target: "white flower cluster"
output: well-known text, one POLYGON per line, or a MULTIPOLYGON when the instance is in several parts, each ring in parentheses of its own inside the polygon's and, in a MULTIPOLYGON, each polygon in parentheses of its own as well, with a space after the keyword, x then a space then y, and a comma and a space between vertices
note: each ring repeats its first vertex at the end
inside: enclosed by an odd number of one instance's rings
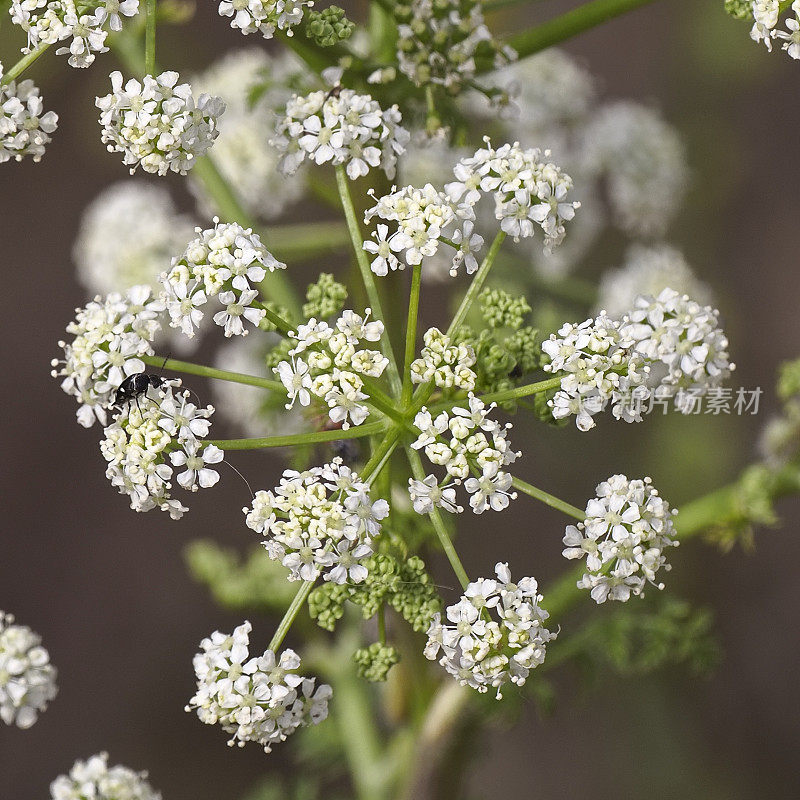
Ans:
POLYGON ((481 3, 470 0, 413 0, 395 13, 400 20, 397 56, 400 70, 418 86, 430 83, 442 85, 455 93, 476 74, 475 56, 480 53, 493 59, 495 67, 500 67, 517 58, 514 50, 495 41, 484 21, 481 3))
POLYGON ((285 470, 280 485, 273 491, 262 490, 256 493, 251 508, 244 508, 247 527, 267 537, 263 544, 270 558, 281 563, 290 570, 289 580, 312 580, 323 574, 325 580, 339 584, 360 583, 366 579, 368 572, 362 561, 373 553, 373 540, 381 531, 380 521, 389 514, 389 504, 384 500, 371 501, 369 484, 335 458, 331 463, 300 472, 285 470))
MULTIPOLYGON (((32 80, 25 80, 18 83, 11 81, 5 84, 0 84, 0 164, 12 160, 21 161, 24 156, 31 156, 34 162, 40 161, 45 152, 45 147, 51 140, 50 134, 57 129, 58 116, 54 111, 43 112, 43 100, 32 80)), ((0 82, 3 78, 3 68, 0 62, 0 82)))
POLYGON ((120 31, 122 27, 121 16, 132 17, 139 12, 139 0, 102 0, 97 4, 77 3, 73 0, 12 0, 10 10, 12 22, 20 26, 28 34, 28 44, 21 52, 30 53, 41 45, 51 45, 71 38, 70 46, 58 48, 56 54, 69 54, 68 64, 77 68, 86 68, 94 62, 96 53, 108 52, 105 43, 109 31, 120 31))
POLYGON ((558 637, 544 626, 549 614, 538 605, 542 600, 536 579, 527 576, 514 584, 507 563, 498 562, 495 567, 496 579, 480 579, 469 584, 459 602, 446 608, 446 623, 437 612, 428 631, 428 640, 424 652, 427 658, 434 660, 443 652, 439 662, 460 684, 484 693, 491 687, 497 689, 497 699, 501 699, 501 687, 510 681, 520 687, 525 683, 531 671, 545 661, 547 643, 558 637))
POLYGON ((633 341, 622 334, 620 322, 602 313, 597 318, 586 320, 579 324, 566 324, 542 344, 542 351, 550 358, 550 362, 542 367, 546 371, 556 373, 564 371, 568 374, 561 379, 560 389, 549 403, 554 417, 559 420, 575 414, 577 427, 584 432, 596 425, 592 417, 602 411, 611 402, 614 416, 630 422, 641 421, 641 410, 629 401, 633 394, 645 398, 648 392, 645 383, 649 369, 641 355, 633 351, 633 341))
POLYGON ((458 205, 428 183, 421 190, 410 185, 397 191, 394 187, 389 194, 379 198, 375 206, 365 212, 365 223, 369 224, 374 217, 396 223, 397 227, 390 235, 388 225, 378 224, 372 234, 374 241, 366 241, 362 248, 375 256, 370 267, 375 274, 385 276, 388 271, 421 264, 424 258, 435 256, 443 237, 457 246, 449 269, 451 276, 456 276, 459 266, 463 263, 469 275, 478 269, 475 253, 483 246, 483 238, 474 232, 474 211, 468 203, 458 205), (403 252, 403 262, 394 254, 403 252))
POLYGON ((785 20, 787 31, 776 29, 782 9, 779 0, 754 0, 752 7, 754 22, 750 35, 755 42, 763 42, 767 49, 771 52, 773 40, 782 40, 781 48, 793 59, 800 60, 800 0, 795 0, 790 7, 795 16, 787 16, 785 20))
POLYGON ((213 407, 199 408, 189 401, 189 391, 176 391, 180 381, 163 381, 159 387, 149 386, 146 392, 126 402, 117 417, 106 429, 99 448, 108 464, 106 476, 119 491, 130 498, 132 510, 144 512, 157 508, 170 514, 173 519, 180 519, 188 509, 171 496, 172 479, 177 469, 184 469, 177 476, 178 484, 187 491, 213 487, 219 480, 219 475, 213 467, 224 459, 224 452, 212 444, 203 449, 201 440, 208 435, 213 407))
POLYGON ((82 216, 78 235, 73 248, 73 256, 79 280, 90 292, 102 294, 136 285, 156 285, 165 265, 192 235, 194 227, 188 216, 179 214, 167 190, 142 181, 135 180, 116 183, 106 189, 87 207, 82 216))
POLYGON ((668 244, 647 245, 635 244, 628 247, 623 265, 616 269, 605 272, 601 278, 596 306, 599 312, 602 308, 611 317, 620 318, 634 306, 637 296, 642 294, 657 296, 666 288, 670 287, 702 303, 711 302, 711 291, 706 284, 697 279, 682 253, 668 244))
POLYGON ((164 304, 153 297, 150 286, 134 286, 126 294, 112 293, 103 298, 99 296, 82 308, 76 310, 76 317, 65 330, 74 337, 71 342, 59 341, 59 345, 64 351, 64 361, 52 360, 53 377, 64 377, 60 387, 69 395, 76 397, 80 405, 77 414, 78 422, 85 427, 91 427, 96 420, 105 426, 107 419, 107 410, 112 407, 117 390, 127 376, 144 371, 145 365, 140 357, 154 354, 151 343, 161 328, 159 316, 164 310, 164 304))
POLYGON ((46 709, 48 703, 54 699, 57 693, 56 679, 58 671, 51 665, 48 651, 41 646, 41 638, 28 627, 14 624, 14 617, 0 610, 0 719, 7 725, 15 725, 20 728, 29 728, 38 720, 38 714, 46 709))
MULTIPOLYGON (((226 105, 224 120, 209 156, 229 185, 235 187, 236 196, 247 211, 254 217, 272 220, 303 195, 305 187, 303 169, 291 178, 281 175, 277 169, 280 153, 265 141, 264 131, 274 129, 275 113, 273 109, 284 106, 292 91, 288 87, 303 75, 303 67, 290 51, 273 56, 256 47, 231 52, 190 81, 195 91, 220 97, 226 105)), ((222 211, 201 180, 193 178, 190 172, 190 188, 198 199, 204 215, 209 218, 222 211)))
POLYGON ((485 148, 478 149, 473 156, 461 160, 454 169, 455 181, 446 185, 445 189, 451 200, 471 205, 477 203, 484 192, 494 198, 495 218, 501 222, 501 229, 516 240, 534 236, 535 225, 539 225, 544 233, 545 250, 550 250, 562 242, 565 235, 565 222, 573 219, 581 203, 568 201, 567 196, 573 185, 572 179, 556 165, 546 160, 551 152, 537 149, 522 149, 518 142, 503 145, 497 149, 493 148, 487 136, 485 148))
POLYGON ((463 342, 452 346, 450 338, 436 328, 426 330, 423 338, 424 346, 421 352, 421 357, 413 361, 410 367, 411 381, 416 384, 433 381, 436 386, 445 389, 457 388, 470 391, 475 388, 477 377, 472 368, 476 360, 473 348, 463 342))
POLYGON ((147 772, 136 772, 122 765, 108 767, 108 753, 101 753, 91 757, 85 761, 76 761, 68 775, 60 775, 50 786, 51 800, 161 800, 161 794, 153 789, 147 780, 147 772))
POLYGON ((225 105, 220 98, 202 94, 195 100, 189 83, 178 84, 179 74, 169 70, 155 77, 146 74, 141 83, 133 78, 123 84, 122 74, 115 70, 111 75, 112 93, 96 99, 96 105, 100 110, 101 140, 110 152, 124 153, 123 163, 131 166, 131 175, 139 165, 147 172, 165 175, 170 171, 185 175, 191 168, 195 160, 208 150, 218 135, 218 119, 225 110, 225 105))
POLYGON ((462 484, 470 497, 470 505, 474 513, 480 514, 487 510, 501 511, 509 505, 509 501, 516 498, 516 493, 511 492, 512 476, 502 469, 521 456, 520 452, 513 451, 507 437, 511 424, 502 425, 488 416, 495 404, 488 407, 478 398, 470 393, 467 408, 455 407, 450 414, 444 410, 434 418, 424 406, 416 416, 413 425, 421 432, 411 446, 416 450, 423 449, 430 463, 445 467, 450 483, 439 484, 434 475, 428 475, 423 481, 409 479, 409 492, 415 511, 420 514, 429 513, 436 506, 452 513, 460 513, 464 509, 456 503, 455 486, 462 484))
POLYGON ((289 400, 285 408, 291 409, 297 400, 303 406, 310 405, 312 394, 327 404, 330 419, 344 428, 363 423, 369 414, 369 408, 362 402, 370 397, 364 391, 364 377, 375 378, 382 376, 389 360, 378 351, 360 347, 361 341, 378 342, 384 332, 384 324, 379 320, 368 321, 371 309, 367 308, 363 317, 350 310, 344 310, 332 328, 327 322, 313 318, 288 335, 296 343, 289 353, 290 360, 280 362, 274 370, 286 389, 289 400))
POLYGON ((231 28, 240 30, 244 35, 259 32, 266 39, 272 39, 276 30, 284 31, 288 37, 293 35, 292 28, 302 21, 304 9, 314 6, 313 0, 221 0, 218 7, 219 16, 231 17, 231 28))
POLYGON ((267 273, 287 267, 266 250, 258 235, 236 223, 221 223, 215 216, 213 229, 196 228, 197 237, 190 241, 182 255, 173 259, 170 271, 162 274, 161 279, 171 328, 180 328, 187 337, 192 338, 205 314, 200 308, 211 298, 216 298, 224 308, 213 315, 214 323, 223 328, 225 337, 248 335, 245 321, 258 328, 266 313, 258 300, 259 290, 252 287, 263 281, 267 273))
POLYGON ((268 649, 261 656, 251 657, 249 650, 250 623, 246 620, 229 635, 217 631, 201 642, 201 651, 194 656, 193 664, 197 679, 197 691, 186 707, 186 711, 196 710, 199 720, 208 725, 220 724, 225 732, 231 735, 228 745, 243 747, 247 741, 259 743, 268 754, 274 744, 285 741, 287 737, 301 727, 322 722, 328 715, 328 702, 332 694, 331 687, 325 684, 316 685, 316 679, 299 675, 300 657, 289 648, 279 655, 268 649))
POLYGON ((719 326, 718 312, 709 306, 702 306, 687 296, 666 287, 657 297, 643 296, 638 297, 632 310, 622 319, 621 334, 633 341, 633 352, 647 360, 651 368, 651 383, 657 379, 654 391, 658 397, 675 397, 678 409, 683 413, 692 413, 694 398, 713 388, 719 387, 735 368, 729 359, 727 338, 719 326))
POLYGON ((663 552, 667 547, 678 546, 672 516, 678 512, 670 508, 653 487, 650 478, 629 480, 625 475, 617 474, 596 486, 596 497, 587 503, 585 522, 567 527, 563 541, 566 546, 562 554, 569 559, 586 558, 586 572, 577 584, 579 588, 590 589, 591 597, 599 604, 609 599, 625 602, 633 595, 641 596, 648 582, 660 589, 664 586, 655 582, 658 569, 670 570, 663 552))
POLYGON ((346 166, 347 175, 352 179, 367 175, 370 168, 381 167, 390 178, 394 176, 398 154, 402 153, 409 138, 408 131, 400 125, 402 118, 397 105, 384 110, 368 95, 360 95, 349 89, 336 88, 329 92, 320 90, 305 96, 295 95, 287 102, 284 117, 278 120, 275 138, 270 142, 283 153, 279 168, 286 174, 293 174, 307 157, 317 164, 329 163, 346 166))
POLYGON ((618 225, 629 234, 652 237, 663 234, 677 211, 688 183, 685 149, 679 135, 655 110, 633 102, 621 101, 604 105, 588 125, 584 135, 583 147, 587 170, 603 176, 608 185, 608 198, 618 225))
POLYGON ((549 404, 556 419, 576 415, 576 426, 585 432, 595 426, 592 417, 611 404, 614 416, 627 422, 641 422, 643 402, 652 396, 660 400, 675 398, 676 409, 690 414, 698 397, 721 384, 736 366, 730 362, 727 351, 728 341, 719 326, 718 313, 709 306, 705 307, 667 287, 656 297, 639 295, 632 310, 619 321, 604 314, 577 325, 567 324, 543 343, 542 350, 551 360, 543 369, 554 373, 566 371, 559 390, 549 404))

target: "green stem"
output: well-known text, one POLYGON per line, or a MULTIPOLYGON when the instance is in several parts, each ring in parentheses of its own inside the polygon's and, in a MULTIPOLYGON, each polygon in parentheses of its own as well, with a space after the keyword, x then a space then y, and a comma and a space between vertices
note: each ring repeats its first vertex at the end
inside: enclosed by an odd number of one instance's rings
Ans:
POLYGON ((520 491, 546 504, 547 505, 581 521, 585 519, 585 512, 578 508, 516 477, 512 479, 512 485, 520 491))
POLYGON ((284 639, 296 617, 303 606, 317 579, 313 579, 304 581, 284 615, 279 625, 268 646, 268 649, 276 653, 284 639))
MULTIPOLYGON (((450 538, 438 508, 434 507, 429 514, 435 531, 442 547, 462 587, 466 588, 470 581, 467 573, 450 538)), ((406 446, 407 457, 415 479, 421 481, 426 477, 419 454, 411 446, 406 446)))
MULTIPOLYGON (((292 325, 275 312, 271 310, 268 306, 262 303, 254 303, 257 307, 265 312, 265 317, 280 331, 285 334, 295 329, 292 325)), ((268 273, 268 276, 275 274, 273 273, 268 273)), ((268 280, 265 277, 265 282, 268 280)))
POLYGON ((145 72, 149 75, 155 75, 156 48, 156 10, 157 0, 146 0, 146 16, 145 39, 145 72))
POLYGON ((457 333, 467 316, 473 303, 477 298, 485 282, 494 263, 501 246, 506 237, 506 233, 501 230, 496 235, 486 256, 472 279, 470 286, 459 307, 447 331, 447 336, 452 337, 457 333))
MULTIPOLYGON (((511 389, 477 396, 480 400, 487 404, 494 402, 501 403, 522 398, 552 390, 559 387, 562 379, 560 376, 547 379, 511 389)), ((428 409, 432 412, 445 410, 464 403, 464 398, 459 399, 451 399, 434 404, 428 409)))
POLYGON ((8 71, 4 73, 0 81, 0 85, 6 85, 17 78, 45 52, 49 47, 50 43, 42 43, 30 53, 24 56, 11 67, 8 71))
MULTIPOLYGON (((356 259, 373 313, 382 321, 386 323, 386 317, 383 311, 379 293, 366 253, 363 249, 364 240, 361 233, 349 189, 347 176, 343 165, 337 165, 335 169, 336 173, 337 186, 345 215, 350 236, 356 259)), ((394 392, 399 395, 402 389, 395 358, 388 335, 384 334, 381 338, 381 350, 389 361, 388 376, 394 392)))
POLYGON ((373 452, 361 472, 361 479, 371 483, 376 479, 387 462, 397 445, 402 431, 400 427, 394 427, 388 431, 377 448, 373 452))
POLYGON ((246 450, 297 446, 365 437, 386 431, 386 426, 381 422, 376 422, 355 427, 347 430, 317 431, 300 434, 293 434, 260 438, 252 438, 221 440, 204 440, 204 443, 212 444, 224 450, 246 450))
MULTIPOLYGON (((516 35, 510 38, 507 42, 517 53, 520 59, 538 52, 599 25, 613 18, 653 1, 654 0, 594 0, 571 11, 516 35)), ((481 71, 489 71, 490 67, 481 71)))
POLYGON ((401 412, 395 406, 392 399, 387 395, 381 391, 379 387, 367 378, 362 376, 366 392, 369 396, 368 402, 384 414, 395 422, 404 426, 406 422, 401 412))
POLYGON ((349 244, 350 240, 348 229, 339 221, 321 221, 317 222, 274 226, 270 225, 265 233, 273 250, 273 254, 280 258, 310 256, 320 252, 329 252, 349 244))
POLYGON ((162 368, 173 371, 253 386, 277 392, 285 393, 285 388, 281 382, 246 374, 228 371, 188 362, 167 358, 166 360, 159 356, 142 356, 141 359, 146 365, 162 368))
POLYGON ((413 388, 410 367, 416 353, 416 340, 421 282, 421 265, 414 265, 412 272, 412 278, 409 302, 405 346, 405 354, 402 393, 401 404, 406 409, 410 404, 413 388))

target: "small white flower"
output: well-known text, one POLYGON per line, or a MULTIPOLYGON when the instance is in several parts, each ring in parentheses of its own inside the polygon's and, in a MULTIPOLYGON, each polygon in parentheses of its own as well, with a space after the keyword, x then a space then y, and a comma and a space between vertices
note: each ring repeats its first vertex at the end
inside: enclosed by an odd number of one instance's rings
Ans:
POLYGON ((463 512, 463 507, 457 504, 455 490, 452 483, 440 486, 434 475, 429 475, 421 481, 409 479, 409 494, 411 498, 414 510, 419 514, 431 513, 435 507, 440 507, 451 513, 459 513, 463 512))
POLYGON ((178 467, 185 466, 185 471, 177 476, 178 483, 186 490, 195 491, 199 488, 209 488, 215 485, 219 480, 219 473, 212 469, 208 469, 207 465, 220 463, 224 457, 223 451, 213 445, 209 445, 200 453, 200 442, 190 440, 185 443, 183 449, 170 454, 172 465, 178 467))
POLYGON ((231 17, 231 27, 239 30, 245 35, 258 32, 266 39, 272 39, 276 30, 285 31, 288 36, 293 36, 293 28, 301 22, 305 8, 313 6, 313 0, 221 0, 218 7, 219 16, 231 17))

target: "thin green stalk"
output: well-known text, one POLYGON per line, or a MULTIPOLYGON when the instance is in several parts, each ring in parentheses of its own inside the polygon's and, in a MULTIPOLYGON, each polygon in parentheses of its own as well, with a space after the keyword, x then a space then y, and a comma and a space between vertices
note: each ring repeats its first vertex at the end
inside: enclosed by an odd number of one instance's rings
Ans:
POLYGON ((254 386, 272 391, 285 393, 285 388, 281 382, 246 374, 218 369, 203 365, 157 356, 142 356, 141 360, 147 365, 166 369, 172 371, 254 386))
POLYGON ((459 330, 467 316, 474 302, 477 298, 485 282, 494 263, 501 246, 505 239, 507 234, 501 230, 496 235, 482 263, 472 279, 470 286, 459 307, 447 331, 448 336, 453 337, 459 330))
POLYGON ((303 606, 317 579, 312 579, 304 581, 284 615, 279 625, 268 646, 268 649, 276 653, 282 643, 292 624, 303 606))
MULTIPOLYGON (((636 8, 648 4, 654 0, 594 0, 560 16, 511 37, 507 42, 517 53, 520 59, 538 52, 558 43, 566 40, 636 8)), ((492 65, 486 64, 481 71, 491 71, 492 65)))
POLYGON ((348 245, 350 241, 349 233, 345 225, 338 221, 320 221, 315 222, 275 226, 270 225, 265 234, 273 250, 273 254, 280 258, 305 256, 323 252, 330 252, 348 245))
POLYGON ((384 414, 395 422, 401 425, 405 425, 405 420, 402 413, 396 408, 392 399, 387 395, 381 391, 379 387, 367 378, 363 377, 362 378, 366 392, 369 396, 368 402, 384 414))
POLYGON ((155 75, 156 49, 156 12, 157 0, 146 0, 146 16, 145 39, 145 72, 149 75, 155 75))
POLYGON ((396 448, 402 431, 400 427, 395 427, 388 430, 385 436, 379 445, 373 452, 361 472, 361 478, 371 484, 376 479, 396 448))
POLYGON ((512 485, 520 491, 573 518, 583 521, 586 516, 584 511, 516 477, 512 479, 512 485))
MULTIPOLYGON (((280 331, 285 334, 295 329, 292 325, 278 314, 270 309, 268 306, 262 303, 253 303, 259 308, 265 312, 265 317, 280 331)), ((268 273, 268 275, 275 274, 273 273, 268 273)))
MULTIPOLYGON (((363 249, 364 240, 361 233, 349 189, 347 176, 343 165, 337 165, 335 169, 336 173, 337 186, 345 215, 356 259, 372 310, 377 317, 385 323, 386 317, 383 311, 379 293, 366 253, 363 249)), ((388 335, 384 335, 381 339, 381 350, 389 361, 388 375, 393 391, 399 395, 402 389, 395 358, 388 335)))
POLYGON ((409 407, 412 396, 413 387, 410 368, 416 353, 416 340, 421 282, 421 265, 414 265, 412 271, 412 278, 409 301, 405 346, 405 353, 401 404, 405 408, 409 407))
MULTIPOLYGON (((466 571, 451 540, 438 508, 434 507, 429 514, 435 531, 442 547, 462 587, 466 588, 470 581, 466 571)), ((405 450, 415 479, 421 481, 426 477, 419 454, 411 446, 406 446, 405 450)))
MULTIPOLYGON (((479 395, 478 399, 487 404, 494 402, 499 403, 520 399, 533 395, 545 392, 559 387, 562 379, 560 376, 551 378, 507 390, 479 395)), ((437 411, 445 410, 464 403, 465 399, 451 399, 434 404, 428 409, 433 413, 437 411)))
POLYGON ((5 73, 0 81, 0 85, 7 85, 18 77, 31 65, 50 47, 50 43, 42 43, 30 53, 24 56, 18 61, 5 73))
POLYGON ((203 440, 224 450, 246 450, 297 446, 350 439, 361 438, 381 433, 387 430, 383 422, 376 422, 354 427, 347 430, 316 431, 300 434, 294 434, 257 438, 250 438, 223 440, 203 440))

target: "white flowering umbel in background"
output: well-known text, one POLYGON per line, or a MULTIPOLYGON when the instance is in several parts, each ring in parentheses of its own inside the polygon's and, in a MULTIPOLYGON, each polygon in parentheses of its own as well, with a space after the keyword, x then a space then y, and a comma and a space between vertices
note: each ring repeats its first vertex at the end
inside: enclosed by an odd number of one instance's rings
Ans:
POLYGON ((161 800, 161 794, 153 789, 147 780, 147 772, 136 772, 122 765, 108 767, 108 753, 101 753, 91 757, 85 761, 76 761, 68 775, 61 775, 54 780, 50 787, 51 800, 161 800))
POLYGON ((58 671, 51 665, 48 652, 41 644, 41 638, 28 627, 16 624, 13 616, 0 610, 0 719, 7 725, 15 725, 20 728, 29 728, 36 723, 39 715, 55 697, 57 693, 56 679, 58 671))
POLYGON ((592 597, 598 604, 609 600, 627 601, 631 595, 642 596, 647 582, 663 590, 664 583, 656 583, 656 573, 661 569, 668 571, 670 567, 664 554, 666 548, 678 545, 672 517, 675 513, 652 486, 651 478, 632 480, 621 474, 612 476, 596 486, 597 497, 587 502, 585 522, 566 527, 563 555, 569 559, 585 558, 587 571, 578 583, 579 588, 589 589, 592 597))
POLYGON ((207 724, 218 724, 232 737, 227 744, 242 747, 249 741, 259 743, 268 754, 274 744, 282 742, 300 727, 319 724, 327 717, 331 687, 325 684, 316 685, 316 680, 297 674, 301 661, 294 651, 287 649, 278 655, 271 647, 260 656, 251 657, 249 647, 250 622, 244 621, 230 636, 217 631, 201 642, 202 651, 194 657, 194 667, 197 678, 197 691, 186 707, 187 711, 195 710, 201 721, 207 724))

